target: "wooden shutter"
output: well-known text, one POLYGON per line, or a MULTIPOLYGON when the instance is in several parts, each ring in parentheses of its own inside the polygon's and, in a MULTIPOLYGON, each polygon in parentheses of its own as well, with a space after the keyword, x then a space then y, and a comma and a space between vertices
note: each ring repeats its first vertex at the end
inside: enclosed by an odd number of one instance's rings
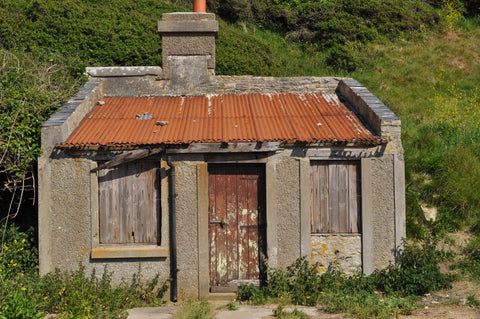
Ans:
POLYGON ((361 198, 360 189, 361 189, 359 163, 358 161, 311 161, 312 172, 311 177, 312 184, 311 203, 311 233, 360 233, 360 211, 361 207, 360 202, 361 198))
POLYGON ((158 242, 160 201, 159 162, 143 160, 120 165, 114 168, 101 170, 98 177, 99 185, 99 235, 101 244, 122 244, 139 243, 150 244, 158 242))

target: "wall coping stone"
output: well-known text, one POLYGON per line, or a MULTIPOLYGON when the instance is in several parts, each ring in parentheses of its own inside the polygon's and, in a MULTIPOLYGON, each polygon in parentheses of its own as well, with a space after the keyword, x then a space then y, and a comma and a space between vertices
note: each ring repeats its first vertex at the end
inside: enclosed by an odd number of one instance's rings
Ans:
POLYGON ((145 76, 149 75, 156 76, 161 75, 163 71, 162 67, 156 66, 127 66, 125 67, 87 67, 86 72, 89 76, 96 77, 132 77, 145 76))
POLYGON ((376 134, 379 134, 383 137, 391 137, 393 133, 398 133, 401 129, 401 120, 379 99, 366 88, 356 80, 352 79, 342 79, 339 83, 336 89, 336 93, 342 98, 363 117, 363 118, 374 130, 376 134))

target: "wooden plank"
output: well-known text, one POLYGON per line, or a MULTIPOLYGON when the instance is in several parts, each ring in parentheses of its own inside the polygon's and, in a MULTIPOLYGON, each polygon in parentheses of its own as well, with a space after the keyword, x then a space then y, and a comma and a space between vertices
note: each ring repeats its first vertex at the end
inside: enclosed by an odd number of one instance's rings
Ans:
POLYGON ((102 164, 91 170, 91 172, 95 172, 104 169, 112 168, 129 162, 136 161, 155 154, 161 153, 165 149, 162 147, 158 147, 154 148, 150 148, 127 151, 121 154, 117 155, 112 159, 102 164))
POLYGON ((338 172, 338 207, 337 211, 338 221, 338 233, 348 233, 349 231, 348 226, 349 222, 348 205, 349 200, 348 195, 348 167, 347 169, 348 164, 344 161, 340 161, 337 166, 338 172))
POLYGON ((215 195, 216 191, 216 177, 214 167, 209 167, 208 185, 209 191, 208 195, 209 199, 209 210, 208 214, 209 230, 209 236, 210 252, 209 269, 210 287, 216 286, 216 273, 217 263, 216 240, 216 229, 214 224, 210 223, 210 221, 216 220, 216 199, 215 195))
POLYGON ((150 184, 151 186, 151 192, 152 196, 151 201, 151 207, 152 213, 149 220, 149 225, 147 225, 147 243, 161 243, 160 232, 160 206, 161 202, 160 198, 161 194, 160 189, 161 185, 160 180, 160 163, 155 161, 155 164, 151 171, 150 179, 154 182, 150 184))
POLYGON ((320 223, 318 226, 319 232, 324 233, 331 231, 331 223, 332 223, 329 212, 329 202, 330 204, 329 195, 329 172, 327 163, 324 162, 323 161, 319 167, 318 174, 318 186, 320 187, 319 194, 320 194, 319 207, 320 223))
POLYGON ((318 233, 320 230, 320 203, 319 201, 320 197, 319 190, 320 192, 319 185, 319 175, 318 171, 320 166, 312 162, 311 167, 310 181, 312 186, 310 192, 311 192, 310 197, 311 204, 310 207, 311 233, 318 233))
POLYGON ((109 203, 110 207, 107 212, 108 235, 109 239, 107 243, 119 243, 120 237, 120 221, 118 212, 120 208, 119 195, 119 171, 112 168, 111 173, 111 183, 108 185, 109 191, 111 194, 109 203))
POLYGON ((227 167, 225 176, 226 182, 225 196, 226 198, 226 211, 225 224, 224 228, 226 233, 227 265, 227 282, 233 280, 238 279, 238 219, 237 221, 238 215, 237 211, 238 209, 236 184, 237 178, 237 171, 236 167, 227 167))
POLYGON ((135 176, 136 172, 132 169, 132 165, 130 163, 118 166, 118 170, 122 172, 122 177, 120 180, 121 188, 120 186, 119 202, 122 204, 119 211, 121 224, 120 225, 120 243, 134 243, 135 230, 133 228, 134 215, 136 212, 132 211, 137 207, 133 207, 133 195, 141 196, 138 189, 132 195, 132 184, 135 183, 135 176))
POLYGON ((219 154, 215 153, 209 153, 205 154, 205 160, 209 163, 213 163, 224 164, 228 163, 232 164, 245 163, 266 163, 268 159, 268 153, 264 152, 265 153, 234 153, 236 154, 223 153, 219 154))
POLYGON ((127 164, 132 167, 129 174, 131 180, 130 187, 135 188, 136 199, 134 203, 132 200, 131 207, 131 225, 130 226, 134 235, 133 239, 135 243, 142 243, 146 242, 146 229, 144 228, 147 216, 153 212, 149 209, 148 196, 151 189, 148 184, 153 183, 153 181, 147 182, 146 180, 148 167, 146 162, 135 162, 127 164))
POLYGON ((102 244, 109 240, 107 239, 108 229, 108 218, 107 213, 110 208, 109 201, 110 203, 110 192, 106 189, 107 185, 105 182, 105 176, 107 172, 103 171, 105 172, 99 173, 98 180, 99 216, 99 243, 102 244))
POLYGON ((169 251, 168 247, 161 247, 154 245, 104 245, 104 246, 93 248, 91 254, 91 258, 94 259, 124 258, 146 258, 165 257, 169 257, 169 251))
POLYGON ((359 233, 359 207, 358 203, 359 197, 358 195, 359 191, 359 181, 357 177, 358 173, 358 163, 353 163, 348 166, 349 182, 349 226, 348 231, 351 233, 359 233))
POLYGON ((187 153, 234 153, 257 152, 267 152, 276 151, 282 148, 281 142, 265 142, 263 143, 199 143, 195 143, 189 144, 184 147, 170 147, 166 149, 166 154, 187 153))
POLYGON ((222 222, 219 224, 214 224, 216 231, 216 238, 217 260, 217 285, 226 285, 228 280, 227 273, 227 259, 226 234, 225 228, 222 223, 224 223, 226 219, 226 212, 227 208, 226 197, 226 191, 225 168, 220 166, 218 173, 216 177, 216 221, 222 222))
POLYGON ((243 280, 248 279, 248 229, 244 226, 248 225, 248 212, 247 191, 248 189, 247 180, 244 175, 239 173, 238 176, 237 186, 238 210, 239 217, 238 218, 238 229, 239 261, 239 279, 243 280))
POLYGON ((226 271, 227 263, 226 238, 226 234, 224 230, 223 222, 225 221, 226 213, 226 196, 225 189, 226 185, 225 180, 225 167, 219 167, 217 171, 216 182, 216 213, 215 220, 221 224, 214 224, 216 231, 216 238, 217 260, 217 285, 225 285, 226 283, 227 269, 226 271))
POLYGON ((330 164, 328 167, 328 172, 329 176, 328 181, 328 190, 329 194, 328 213, 331 220, 330 228, 328 230, 329 233, 335 233, 339 232, 339 217, 337 212, 338 208, 339 193, 338 184, 338 168, 336 164, 330 164))
POLYGON ((248 190, 247 188, 248 216, 248 249, 249 253, 248 260, 248 272, 247 279, 259 279, 259 252, 258 213, 258 174, 252 171, 256 167, 249 167, 250 169, 247 184, 248 190))

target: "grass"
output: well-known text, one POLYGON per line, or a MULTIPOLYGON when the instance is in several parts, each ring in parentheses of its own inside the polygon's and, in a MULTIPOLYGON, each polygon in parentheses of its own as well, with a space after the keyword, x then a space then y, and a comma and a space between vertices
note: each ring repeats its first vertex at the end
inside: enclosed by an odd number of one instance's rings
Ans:
POLYGON ((239 306, 235 303, 232 301, 231 301, 224 305, 222 305, 216 308, 217 310, 221 310, 226 309, 232 311, 234 311, 239 309, 239 306))
POLYGON ((188 301, 183 302, 175 312, 172 318, 175 319, 213 319, 214 315, 213 306, 209 302, 205 300, 196 301, 190 300, 186 300, 188 301))
POLYGON ((422 237, 426 233, 421 229, 426 226, 437 234, 457 230, 472 224, 478 235, 480 219, 480 132, 478 125, 480 121, 479 99, 480 69, 480 30, 477 19, 462 20, 458 29, 442 33, 424 33, 407 40, 400 39, 394 42, 377 43, 368 46, 366 55, 375 60, 375 67, 350 74, 365 85, 401 118, 403 131, 402 140, 405 152, 407 187, 407 230, 410 237, 422 237), (419 205, 420 201, 439 210, 438 218, 433 224, 424 220, 419 205))
POLYGON ((283 306, 279 305, 276 309, 273 310, 273 314, 275 318, 284 319, 307 319, 311 318, 310 316, 301 310, 299 310, 295 308, 291 311, 289 311, 285 310, 283 306))

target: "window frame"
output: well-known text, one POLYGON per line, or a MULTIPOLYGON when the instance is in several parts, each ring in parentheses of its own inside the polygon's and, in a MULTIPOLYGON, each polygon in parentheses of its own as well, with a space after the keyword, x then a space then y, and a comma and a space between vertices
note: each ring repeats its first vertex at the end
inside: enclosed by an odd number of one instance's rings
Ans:
MULTIPOLYGON (((158 171, 157 177, 159 190, 158 199, 160 200, 159 207, 157 227, 157 243, 100 243, 100 207, 99 184, 99 173, 94 171, 91 174, 91 190, 92 234, 91 259, 131 258, 151 258, 168 257, 169 250, 166 244, 167 238, 168 214, 164 213, 168 211, 168 187, 165 173, 165 163, 160 159, 151 158, 147 159, 140 159, 136 161, 154 161, 159 163, 157 167, 158 171)), ((92 161, 91 168, 93 170, 100 166, 102 160, 92 161)))

